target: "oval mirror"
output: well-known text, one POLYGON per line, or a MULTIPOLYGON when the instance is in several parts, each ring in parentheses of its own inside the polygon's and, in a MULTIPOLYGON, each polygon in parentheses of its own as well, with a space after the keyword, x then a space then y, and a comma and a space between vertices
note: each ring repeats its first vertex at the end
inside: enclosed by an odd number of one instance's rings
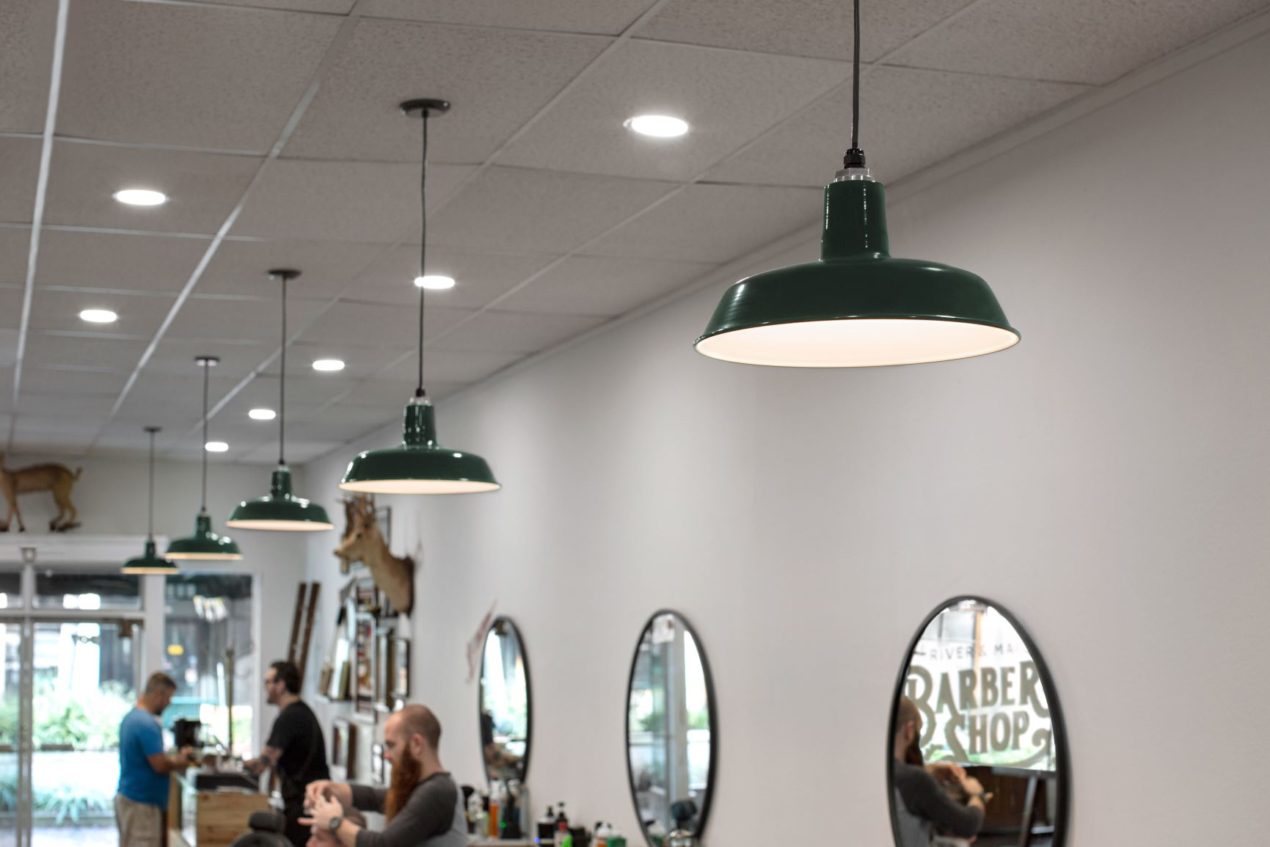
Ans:
POLYGON ((1066 838, 1070 777, 1061 712, 1050 674, 1034 644, 1013 617, 998 605, 977 597, 958 597, 939 607, 922 623, 906 653, 893 703, 887 747, 892 826, 897 847, 942 847, 1008 845, 1024 847, 1062 847, 1066 838))
POLYGON ((717 726, 714 691, 708 665, 695 632, 684 618, 674 611, 659 611, 646 624, 637 645, 629 677, 626 734, 630 788, 642 829, 649 845, 662 845, 673 831, 688 832, 699 838, 708 817, 717 741, 717 726))
POLYGON ((509 618, 500 616, 494 620, 486 634, 483 650, 480 683, 480 729, 482 754, 487 780, 524 780, 529 759, 531 726, 531 703, 527 662, 523 641, 517 628, 509 618))

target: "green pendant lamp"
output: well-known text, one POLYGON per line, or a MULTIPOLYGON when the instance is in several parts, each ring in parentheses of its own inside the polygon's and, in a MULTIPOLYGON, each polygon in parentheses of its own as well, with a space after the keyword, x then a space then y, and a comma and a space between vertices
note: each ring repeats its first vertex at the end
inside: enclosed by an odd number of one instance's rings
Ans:
POLYGON ((285 411, 287 283, 301 274, 298 270, 276 269, 269 272, 270 277, 281 280, 282 293, 280 394, 278 419, 279 435, 279 464, 272 474, 270 494, 240 503, 226 522, 227 527, 271 531, 309 532, 329 530, 334 527, 324 508, 305 499, 293 496, 291 474, 284 457, 285 411))
MULTIPOLYGON (((403 442, 397 447, 362 452, 351 461, 339 487, 344 490, 362 493, 407 494, 456 494, 494 491, 501 487, 484 459, 477 455, 445 448, 437 443, 434 409, 423 388, 423 361, 425 288, 419 285, 418 383, 414 396, 406 406, 403 442)), ((426 176, 428 119, 431 113, 443 114, 451 105, 444 100, 418 99, 401 103, 401 109, 408 115, 418 114, 422 119, 421 235, 420 278, 424 276, 426 268, 426 176)))
POLYGON ((826 186, 821 260, 760 273, 742 280, 727 290, 695 347, 705 356, 746 364, 800 367, 856 367, 925 363, 978 356, 1014 346, 1021 336, 1008 322, 991 289, 981 277, 959 268, 927 261, 892 258, 889 253, 883 186, 871 178, 858 142, 860 60, 859 55, 859 0, 854 0, 855 35, 852 142, 836 179, 826 186))
POLYGON ((121 569, 121 573, 138 575, 153 574, 179 574, 179 568, 175 563, 159 556, 157 553, 153 530, 154 478, 154 454, 155 434, 160 431, 160 427, 148 426, 144 429, 149 435, 149 507, 148 530, 143 555, 126 561, 121 569))
POLYGON ((212 530, 211 519, 206 507, 207 489, 208 400, 210 369, 219 363, 219 358, 214 356, 198 356, 195 361, 203 370, 203 432, 202 499, 193 534, 170 543, 166 554, 169 559, 210 561, 239 560, 243 558, 236 543, 230 537, 217 534, 212 530))

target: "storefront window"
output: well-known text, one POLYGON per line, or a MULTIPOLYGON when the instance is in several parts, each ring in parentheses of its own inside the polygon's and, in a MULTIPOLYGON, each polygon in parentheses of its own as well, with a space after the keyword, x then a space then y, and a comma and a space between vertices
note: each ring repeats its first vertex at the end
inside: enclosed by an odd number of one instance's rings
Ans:
POLYGON ((44 571, 37 571, 34 607, 42 609, 62 609, 71 611, 126 610, 141 609, 140 577, 108 572, 85 572, 75 573, 44 571))

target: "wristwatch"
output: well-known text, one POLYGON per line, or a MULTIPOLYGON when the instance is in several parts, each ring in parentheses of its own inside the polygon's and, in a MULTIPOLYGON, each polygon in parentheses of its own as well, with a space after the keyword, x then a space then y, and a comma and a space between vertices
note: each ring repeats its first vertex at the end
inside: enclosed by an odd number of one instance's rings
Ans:
POLYGON ((328 826, 329 830, 333 833, 338 831, 344 820, 343 816, 337 815, 330 819, 328 826))

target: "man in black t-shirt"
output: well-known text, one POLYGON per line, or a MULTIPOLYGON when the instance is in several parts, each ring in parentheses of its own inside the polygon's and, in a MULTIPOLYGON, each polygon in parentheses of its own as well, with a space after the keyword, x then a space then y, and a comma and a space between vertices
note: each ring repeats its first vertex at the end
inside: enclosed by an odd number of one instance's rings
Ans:
POLYGON ((303 814, 305 789, 311 782, 330 779, 321 725, 312 710, 298 697, 302 681, 296 664, 285 661, 278 661, 271 664, 264 677, 268 704, 279 706, 280 712, 273 725, 266 745, 259 758, 246 762, 245 766, 255 774, 271 766, 278 775, 287 824, 286 836, 297 847, 303 847, 309 837, 309 828, 297 822, 303 814))

